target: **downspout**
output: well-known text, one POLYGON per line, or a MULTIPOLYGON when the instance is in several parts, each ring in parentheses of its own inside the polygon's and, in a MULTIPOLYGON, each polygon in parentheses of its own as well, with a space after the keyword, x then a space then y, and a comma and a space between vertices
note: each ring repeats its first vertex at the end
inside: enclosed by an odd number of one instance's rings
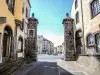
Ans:
POLYGON ((83 49, 84 49, 82 53, 83 54, 85 54, 85 43, 84 32, 84 23, 83 19, 84 21, 83 16, 83 7, 82 0, 81 1, 81 10, 82 18, 82 22, 83 34, 83 49))

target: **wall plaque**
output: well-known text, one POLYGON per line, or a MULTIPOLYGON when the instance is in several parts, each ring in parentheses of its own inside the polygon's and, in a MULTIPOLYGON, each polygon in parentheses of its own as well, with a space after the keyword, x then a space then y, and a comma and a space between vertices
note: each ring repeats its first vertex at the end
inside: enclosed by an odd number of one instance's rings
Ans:
POLYGON ((0 24, 6 23, 6 17, 0 17, 0 24))

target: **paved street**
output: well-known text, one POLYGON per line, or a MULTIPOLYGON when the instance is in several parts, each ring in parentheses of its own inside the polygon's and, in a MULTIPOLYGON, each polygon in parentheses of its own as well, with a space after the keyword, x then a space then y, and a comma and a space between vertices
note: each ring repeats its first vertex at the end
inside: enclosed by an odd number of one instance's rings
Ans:
POLYGON ((63 57, 65 55, 58 55, 56 56, 52 55, 48 55, 44 54, 46 55, 38 55, 38 61, 42 62, 46 61, 44 62, 56 62, 60 61, 63 57))
POLYGON ((53 62, 42 62, 41 64, 36 67, 36 68, 31 70, 27 75, 59 75, 57 63, 53 62))
POLYGON ((13 75, 99 75, 99 72, 96 72, 86 67, 84 67, 80 65, 74 61, 65 61, 61 60, 63 57, 63 55, 54 56, 52 55, 38 55, 38 62, 34 62, 26 66, 21 68, 12 74, 13 75))
POLYGON ((57 65, 57 62, 60 61, 61 61, 61 60, 63 56, 63 55, 56 56, 50 55, 38 55, 38 62, 40 62, 40 64, 35 68, 28 72, 27 75, 67 75, 72 75, 72 74, 63 69, 57 65), (62 72, 61 74, 60 73, 59 68, 62 72))
POLYGON ((59 60, 60 62, 63 56, 61 55, 57 56, 49 55, 38 55, 38 62, 30 64, 29 66, 24 67, 20 69, 11 75, 72 75, 72 74, 63 69, 57 65, 57 63, 59 60), (60 74, 59 68, 62 72, 62 74, 60 74))

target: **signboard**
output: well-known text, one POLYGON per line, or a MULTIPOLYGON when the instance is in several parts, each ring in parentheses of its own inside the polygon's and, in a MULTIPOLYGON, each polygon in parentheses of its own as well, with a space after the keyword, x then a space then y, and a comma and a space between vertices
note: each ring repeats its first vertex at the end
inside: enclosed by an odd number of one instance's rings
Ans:
POLYGON ((6 17, 0 17, 0 24, 6 23, 6 17))
POLYGON ((18 58, 23 57, 23 53, 21 52, 16 54, 18 55, 17 56, 18 58))

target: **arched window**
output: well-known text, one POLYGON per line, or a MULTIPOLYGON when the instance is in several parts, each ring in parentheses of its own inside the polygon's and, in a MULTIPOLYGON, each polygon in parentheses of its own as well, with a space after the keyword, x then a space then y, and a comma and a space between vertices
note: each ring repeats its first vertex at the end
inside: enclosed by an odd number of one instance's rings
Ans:
POLYGON ((34 34, 33 30, 30 30, 29 32, 29 36, 33 37, 33 32, 34 34))
POLYGON ((90 33, 87 37, 87 46, 91 46, 94 45, 94 36, 91 34, 90 33))
POLYGON ((95 36, 96 50, 98 52, 100 52, 100 33, 97 33, 95 36))
POLYGON ((79 12, 77 12, 76 15, 76 24, 79 23, 79 12))
POLYGON ((18 42, 18 50, 22 52, 23 52, 23 41, 22 37, 19 37, 18 42))
POLYGON ((78 4, 77 0, 75 0, 75 10, 78 6, 78 4))

